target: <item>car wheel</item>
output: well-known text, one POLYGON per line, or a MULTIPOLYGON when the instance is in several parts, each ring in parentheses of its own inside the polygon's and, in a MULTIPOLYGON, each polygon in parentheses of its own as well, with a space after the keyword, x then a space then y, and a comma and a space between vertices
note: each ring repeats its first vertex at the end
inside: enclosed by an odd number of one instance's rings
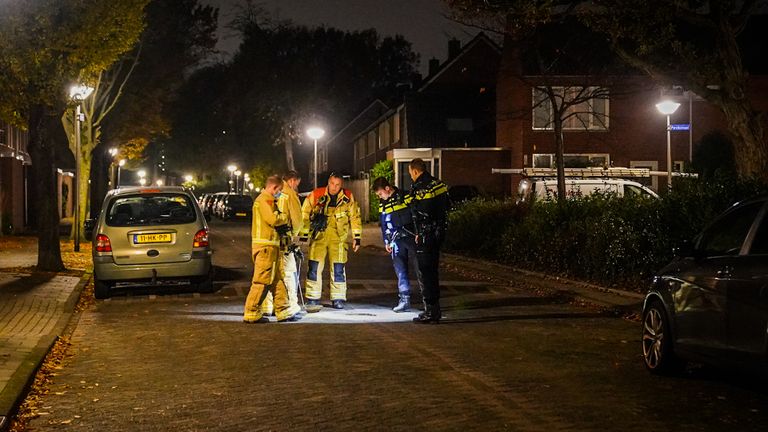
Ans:
POLYGON ((94 277, 94 295, 96 299, 105 299, 110 297, 111 295, 110 291, 112 287, 112 284, 108 282, 100 280, 94 277))
POLYGON ((657 300, 651 302, 643 313, 643 319, 642 344, 644 364, 649 371, 656 374, 673 374, 681 372, 685 368, 685 363, 676 356, 673 349, 673 345, 672 336, 669 330, 669 321, 665 310, 661 302, 657 300))
POLYGON ((212 293, 216 291, 216 289, 213 283, 214 277, 214 270, 212 266, 208 274, 208 275, 197 278, 192 281, 195 286, 196 291, 203 293, 212 293))

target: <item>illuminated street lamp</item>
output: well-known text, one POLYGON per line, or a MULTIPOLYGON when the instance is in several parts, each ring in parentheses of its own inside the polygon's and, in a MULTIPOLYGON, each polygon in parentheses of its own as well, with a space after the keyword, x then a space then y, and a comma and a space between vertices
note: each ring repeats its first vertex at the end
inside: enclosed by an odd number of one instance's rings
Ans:
POLYGON ((145 186, 147 182, 146 178, 143 178, 143 177, 139 179, 139 183, 141 186, 145 186))
POLYGON ((164 183, 162 179, 158 179, 156 182, 156 185, 159 186, 163 186, 163 182, 164 183))
POLYGON ((239 194, 240 193, 239 178, 242 173, 239 169, 234 172, 235 176, 235 194, 239 194))
POLYGON ((667 100, 656 104, 657 111, 666 116, 667 129, 667 177, 668 189, 672 189, 672 168, 671 145, 671 131, 670 116, 679 108, 680 104, 673 101, 667 100))
POLYGON ((237 170, 237 166, 233 164, 229 164, 227 168, 230 174, 229 183, 230 186, 229 193, 232 193, 233 179, 233 175, 236 170, 237 170))
POLYGON ((121 168, 127 163, 126 159, 121 159, 118 161, 117 168, 117 172, 115 188, 119 187, 120 183, 121 168))
POLYGON ((313 139, 314 145, 313 173, 313 182, 314 188, 318 188, 317 175, 317 140, 322 138, 326 132, 322 128, 315 126, 312 127, 308 128, 306 132, 309 137, 313 139))
POLYGON ((94 89, 85 85, 75 85, 70 88, 69 94, 71 99, 76 103, 74 120, 75 138, 75 179, 76 189, 74 203, 74 219, 73 223, 74 237, 74 252, 80 252, 80 214, 79 191, 82 184, 80 178, 81 148, 81 123, 84 119, 81 113, 81 102, 85 99, 92 93, 94 89))
POLYGON ((191 175, 185 175, 184 178, 185 182, 189 183, 193 181, 193 176, 191 175))

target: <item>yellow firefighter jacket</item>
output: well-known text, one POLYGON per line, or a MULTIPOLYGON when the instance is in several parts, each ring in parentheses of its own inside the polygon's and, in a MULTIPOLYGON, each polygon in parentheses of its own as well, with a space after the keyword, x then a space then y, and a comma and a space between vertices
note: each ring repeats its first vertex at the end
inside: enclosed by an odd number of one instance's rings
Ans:
POLYGON ((315 237, 324 233, 311 233, 311 222, 317 215, 322 214, 327 215, 327 226, 324 231, 329 233, 335 238, 343 242, 347 240, 350 230, 354 240, 361 240, 362 224, 359 207, 351 191, 342 188, 336 196, 335 207, 331 202, 332 197, 329 195, 326 186, 316 189, 306 197, 302 207, 303 224, 299 235, 304 240, 311 236, 315 237))
POLYGON ((301 203, 297 192, 290 187, 287 182, 283 181, 282 193, 277 201, 277 206, 279 211, 284 214, 287 214, 289 223, 291 227, 291 237, 298 236, 301 230, 303 218, 302 215, 301 203))
POLYGON ((286 214, 277 212, 277 207, 275 197, 263 190, 254 202, 252 212, 253 216, 252 223, 252 250, 267 246, 274 246, 279 247, 280 243, 279 235, 275 229, 276 226, 285 224, 289 221, 286 214))

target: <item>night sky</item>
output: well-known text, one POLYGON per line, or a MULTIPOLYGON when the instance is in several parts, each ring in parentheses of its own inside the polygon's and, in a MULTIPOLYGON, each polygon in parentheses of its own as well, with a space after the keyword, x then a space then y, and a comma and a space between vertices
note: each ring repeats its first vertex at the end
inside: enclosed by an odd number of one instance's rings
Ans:
MULTIPOLYGON (((257 2, 261 5, 275 18, 288 19, 298 24, 312 27, 324 25, 345 30, 360 30, 374 27, 382 35, 401 34, 413 44, 413 49, 421 55, 420 68, 424 74, 430 58, 435 57, 443 61, 447 55, 447 41, 454 37, 464 42, 470 40, 479 30, 466 27, 445 18, 448 12, 447 6, 440 0, 262 0, 257 2)), ((236 50, 239 42, 225 26, 233 17, 240 0, 201 0, 220 8, 219 37, 218 49, 225 53, 231 53, 236 50)))

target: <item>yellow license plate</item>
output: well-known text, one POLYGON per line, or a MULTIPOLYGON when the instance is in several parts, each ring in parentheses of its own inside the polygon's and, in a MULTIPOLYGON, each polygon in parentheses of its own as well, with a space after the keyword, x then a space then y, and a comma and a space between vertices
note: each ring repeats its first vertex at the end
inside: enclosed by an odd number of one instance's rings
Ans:
POLYGON ((159 243, 169 243, 172 241, 172 237, 170 233, 166 234, 150 234, 134 235, 134 244, 159 243))
POLYGON ((247 214, 245 213, 236 213, 236 216, 247 216, 247 214))

